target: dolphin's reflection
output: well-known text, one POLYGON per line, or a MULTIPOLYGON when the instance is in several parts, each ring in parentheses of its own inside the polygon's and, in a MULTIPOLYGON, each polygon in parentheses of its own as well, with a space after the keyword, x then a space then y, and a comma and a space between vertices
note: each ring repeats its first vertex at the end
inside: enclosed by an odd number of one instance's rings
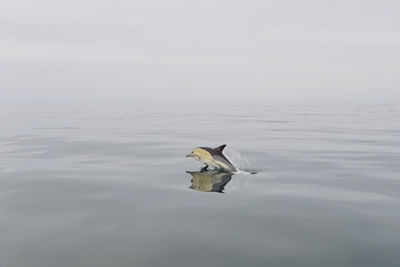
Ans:
POLYGON ((192 181, 191 179, 192 185, 188 188, 195 190, 205 192, 216 192, 223 193, 224 188, 231 179, 232 173, 227 173, 215 170, 211 171, 207 171, 193 172, 187 171, 192 177, 192 181))

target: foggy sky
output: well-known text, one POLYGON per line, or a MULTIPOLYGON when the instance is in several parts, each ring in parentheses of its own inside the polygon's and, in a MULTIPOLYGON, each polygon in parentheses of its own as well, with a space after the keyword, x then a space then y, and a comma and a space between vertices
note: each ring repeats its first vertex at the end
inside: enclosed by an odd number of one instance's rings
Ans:
POLYGON ((212 99, 220 101, 345 100, 400 100, 400 1, 362 0, 308 0, 258 1, 220 0, 208 1, 178 0, 108 1, 90 0, 68 1, 44 0, 40 1, 14 0, 3 0, 0 4, 0 103, 73 101, 77 100, 124 101, 140 102, 157 100, 194 102, 212 99))

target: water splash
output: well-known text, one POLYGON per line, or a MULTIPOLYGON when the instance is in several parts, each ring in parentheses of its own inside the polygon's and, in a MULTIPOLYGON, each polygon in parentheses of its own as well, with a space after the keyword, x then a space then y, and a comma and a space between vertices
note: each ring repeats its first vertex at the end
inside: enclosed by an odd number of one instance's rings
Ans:
POLYGON ((223 151, 223 153, 228 160, 233 164, 238 171, 240 173, 249 174, 253 174, 255 173, 252 168, 251 165, 248 160, 244 157, 236 150, 230 147, 226 147, 223 151))

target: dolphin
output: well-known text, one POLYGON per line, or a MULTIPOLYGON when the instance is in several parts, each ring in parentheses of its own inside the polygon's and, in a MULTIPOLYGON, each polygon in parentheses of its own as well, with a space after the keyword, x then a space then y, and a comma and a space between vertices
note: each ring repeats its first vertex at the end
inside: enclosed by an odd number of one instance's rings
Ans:
POLYGON ((224 156, 222 152, 226 146, 225 144, 216 148, 202 147, 195 148, 192 152, 186 155, 186 157, 192 157, 199 161, 203 162, 206 165, 200 171, 206 171, 209 167, 231 173, 238 171, 229 160, 224 156))

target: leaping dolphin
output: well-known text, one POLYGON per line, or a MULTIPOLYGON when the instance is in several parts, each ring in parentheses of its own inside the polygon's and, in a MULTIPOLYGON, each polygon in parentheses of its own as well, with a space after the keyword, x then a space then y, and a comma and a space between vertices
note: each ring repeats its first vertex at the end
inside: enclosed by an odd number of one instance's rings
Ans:
POLYGON ((192 157, 199 161, 203 162, 206 165, 200 170, 202 171, 206 171, 209 167, 231 173, 237 171, 235 167, 233 165, 222 153, 223 149, 227 146, 224 144, 214 149, 206 147, 201 147, 195 148, 192 152, 185 156, 188 157, 192 157))

